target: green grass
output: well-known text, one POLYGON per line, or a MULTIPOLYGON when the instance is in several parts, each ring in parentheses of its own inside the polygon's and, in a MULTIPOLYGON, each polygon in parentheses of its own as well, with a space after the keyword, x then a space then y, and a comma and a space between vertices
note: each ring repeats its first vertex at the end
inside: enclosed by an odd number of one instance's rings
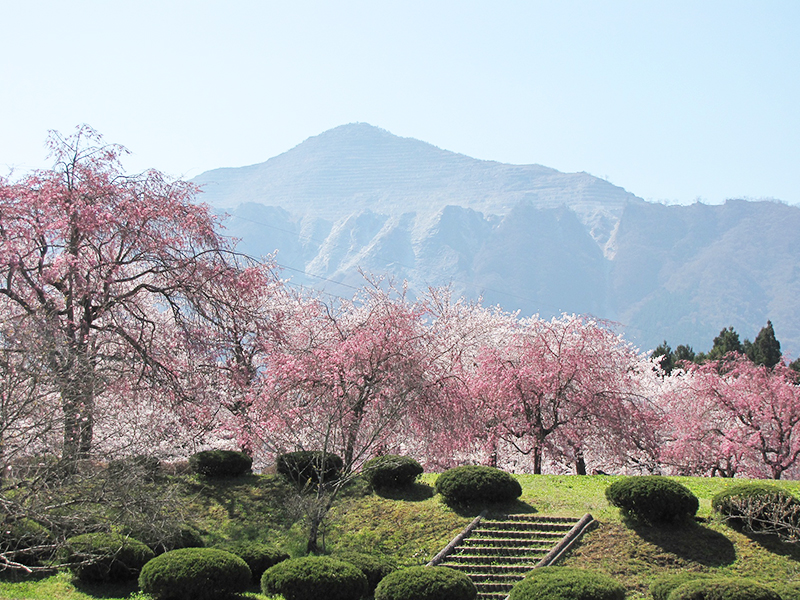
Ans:
MULTIPOLYGON (((716 493, 743 480, 676 477, 700 498, 699 522, 685 527, 653 528, 624 522, 617 509, 608 505, 604 489, 618 478, 606 476, 545 476, 518 475, 524 492, 518 501, 493 508, 493 513, 525 512, 577 517, 590 512, 599 522, 561 564, 596 569, 624 583, 631 599, 648 597, 648 584, 659 575, 680 570, 689 570, 752 577, 778 587, 785 582, 800 582, 800 545, 788 544, 766 536, 744 536, 712 518, 710 500, 716 493)), ((400 565, 424 564, 477 514, 481 507, 451 509, 432 493, 436 475, 425 474, 413 488, 403 493, 375 495, 362 484, 351 486, 335 505, 321 537, 329 551, 348 549, 392 555, 400 565)), ((180 486, 182 502, 208 545, 241 540, 259 541, 273 544, 296 556, 303 554, 306 534, 292 488, 275 475, 252 476, 210 481, 195 477, 172 477, 167 484, 180 486)), ((26 581, 0 580, 0 600, 147 600, 147 596, 136 591, 135 583, 128 586, 77 586, 67 573, 26 581)), ((800 496, 800 482, 781 482, 777 484, 800 496)), ((254 587, 247 598, 264 600, 254 587)))

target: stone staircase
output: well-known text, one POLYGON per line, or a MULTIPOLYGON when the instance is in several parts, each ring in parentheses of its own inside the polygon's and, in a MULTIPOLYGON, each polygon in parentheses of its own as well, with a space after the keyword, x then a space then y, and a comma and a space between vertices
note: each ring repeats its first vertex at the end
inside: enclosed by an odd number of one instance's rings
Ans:
POLYGON ((535 568, 578 523, 579 519, 521 514, 493 520, 476 519, 477 523, 447 554, 438 564, 462 571, 470 577, 478 589, 478 600, 503 600, 516 582, 524 578, 525 574, 535 568))

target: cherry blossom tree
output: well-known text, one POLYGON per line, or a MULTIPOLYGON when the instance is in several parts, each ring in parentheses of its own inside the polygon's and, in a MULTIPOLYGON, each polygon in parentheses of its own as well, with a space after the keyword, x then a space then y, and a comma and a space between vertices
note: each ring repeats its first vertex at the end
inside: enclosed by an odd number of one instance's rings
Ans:
POLYGON ((133 176, 126 175, 118 162, 125 149, 104 143, 98 134, 85 125, 67 138, 53 132, 48 142, 56 164, 53 169, 28 175, 17 181, 0 180, 0 312, 4 320, 38 327, 42 363, 58 394, 63 415, 62 457, 69 462, 88 455, 93 445, 98 400, 106 388, 123 378, 132 381, 161 378, 163 383, 171 378, 169 339, 156 343, 163 319, 179 320, 187 311, 189 299, 228 269, 225 240, 216 232, 217 224, 206 207, 192 202, 196 189, 188 183, 169 180, 156 170, 133 176))
POLYGON ((404 450, 412 439, 433 426, 430 410, 443 396, 448 375, 443 369, 424 318, 427 309, 422 303, 409 301, 404 289, 397 290, 382 281, 370 281, 353 300, 327 304, 320 300, 297 303, 293 322, 286 325, 284 345, 269 354, 260 395, 250 405, 246 419, 253 430, 277 452, 296 450, 315 450, 334 453, 342 457, 344 466, 341 476, 333 481, 322 481, 311 490, 315 498, 310 516, 309 551, 316 551, 318 530, 339 490, 367 459, 378 453, 404 450))
POLYGON ((794 466, 800 452, 800 394, 796 374, 780 362, 772 368, 756 365, 742 355, 728 355, 723 363, 714 361, 692 369, 686 376, 678 394, 672 395, 668 409, 672 422, 672 436, 667 448, 667 455, 685 464, 695 465, 697 471, 709 470, 712 475, 718 473, 730 476, 740 472, 753 477, 769 477, 779 479, 794 466))
POLYGON ((633 437, 631 427, 645 412, 633 412, 641 398, 634 392, 633 366, 639 359, 635 350, 603 324, 590 319, 567 315, 547 321, 536 318, 520 320, 512 333, 501 344, 483 347, 473 367, 470 387, 473 406, 469 409, 477 417, 476 431, 485 431, 489 440, 501 440, 522 454, 531 456, 533 473, 541 474, 545 452, 575 460, 577 473, 585 473, 584 453, 587 447, 611 435, 633 437))

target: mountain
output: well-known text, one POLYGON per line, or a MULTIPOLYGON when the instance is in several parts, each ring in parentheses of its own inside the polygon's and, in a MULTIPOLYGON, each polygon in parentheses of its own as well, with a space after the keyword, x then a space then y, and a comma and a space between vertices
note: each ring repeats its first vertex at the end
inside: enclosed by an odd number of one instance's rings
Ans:
POLYGON ((207 171, 193 180, 205 191, 201 199, 227 214, 228 234, 241 239, 239 249, 256 256, 278 251, 278 260, 292 282, 347 296, 364 281, 359 270, 408 280, 412 290, 449 283, 456 292, 527 314, 554 315, 563 312, 587 313, 620 322, 624 335, 644 348, 652 348, 666 338, 673 346, 685 342, 705 351, 721 328, 731 325, 751 340, 770 318, 785 350, 796 356, 800 350, 800 233, 800 209, 778 203, 731 200, 722 205, 666 206, 647 202, 617 186, 585 173, 564 173, 539 165, 513 165, 474 159, 362 123, 341 126, 308 139, 287 152, 256 165, 207 171))

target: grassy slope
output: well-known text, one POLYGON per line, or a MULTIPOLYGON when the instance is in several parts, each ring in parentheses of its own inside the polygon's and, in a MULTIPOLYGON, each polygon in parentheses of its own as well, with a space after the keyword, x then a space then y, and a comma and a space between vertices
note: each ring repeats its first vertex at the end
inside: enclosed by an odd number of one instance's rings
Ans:
MULTIPOLYGON (((710 519, 710 499, 715 493, 741 480, 677 478, 700 498, 700 524, 669 531, 643 527, 628 528, 621 520, 617 510, 607 504, 603 493, 615 477, 535 476, 521 475, 523 494, 520 501, 495 509, 499 512, 532 512, 579 517, 589 511, 601 523, 587 534, 563 564, 601 570, 623 582, 633 598, 645 596, 650 581, 657 575, 676 570, 694 570, 753 576, 767 582, 800 581, 800 548, 768 539, 744 536, 710 519)), ((324 537, 329 549, 354 549, 391 554, 403 565, 425 563, 474 517, 475 511, 452 511, 431 494, 435 475, 425 475, 412 491, 392 497, 376 496, 357 486, 336 505, 324 537)), ((304 534, 290 489, 273 476, 252 476, 242 479, 208 484, 195 479, 181 479, 184 495, 208 544, 243 539, 269 541, 296 555, 302 554, 304 534)), ((74 600, 147 598, 129 588, 96 587, 76 589, 68 575, 62 574, 35 582, 0 582, 0 599, 35 599, 74 600)), ((777 482, 799 496, 800 482, 777 482)), ((262 598, 254 590, 250 598, 262 598)))

